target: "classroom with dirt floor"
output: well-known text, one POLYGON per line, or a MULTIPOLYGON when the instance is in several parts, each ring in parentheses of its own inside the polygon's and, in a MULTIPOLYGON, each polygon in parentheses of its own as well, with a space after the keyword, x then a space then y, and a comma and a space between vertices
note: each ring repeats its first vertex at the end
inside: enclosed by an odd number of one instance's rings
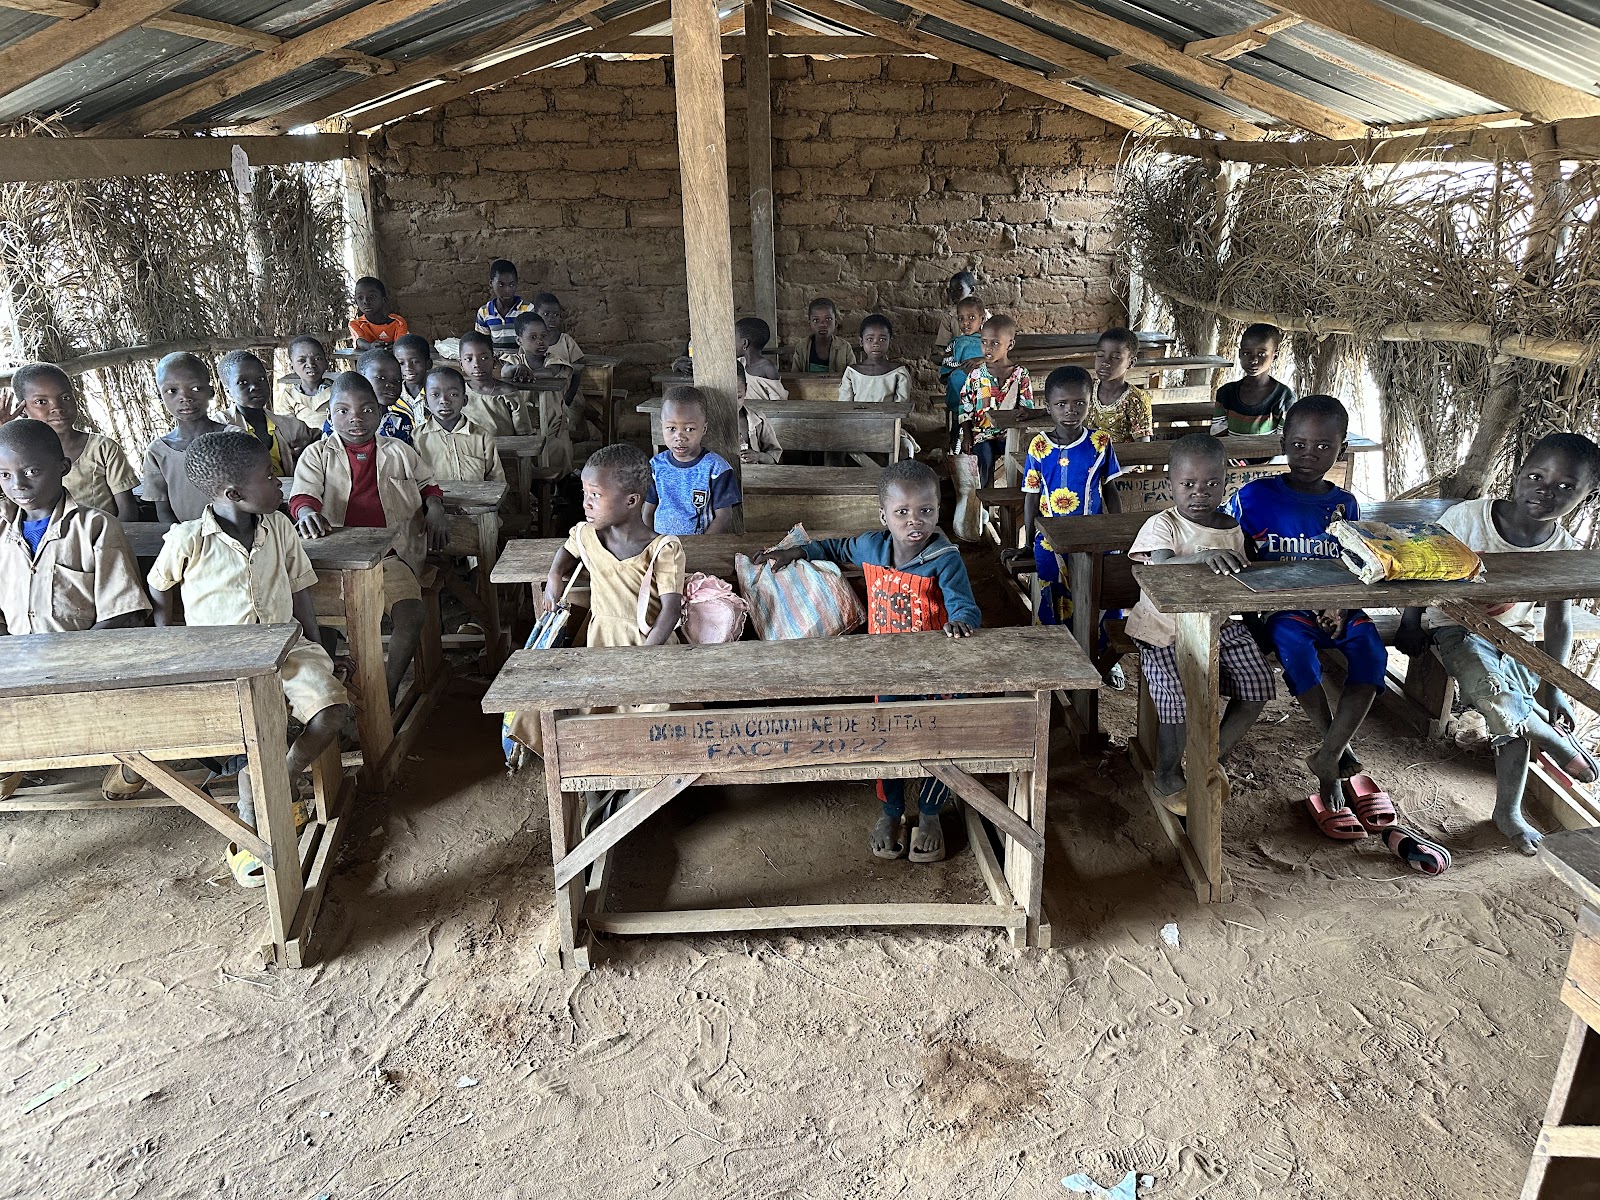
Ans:
POLYGON ((1600 4, 1575 0, 0 0, 0 905, 0 1200, 610 1200, 1600 1200, 1600 4))

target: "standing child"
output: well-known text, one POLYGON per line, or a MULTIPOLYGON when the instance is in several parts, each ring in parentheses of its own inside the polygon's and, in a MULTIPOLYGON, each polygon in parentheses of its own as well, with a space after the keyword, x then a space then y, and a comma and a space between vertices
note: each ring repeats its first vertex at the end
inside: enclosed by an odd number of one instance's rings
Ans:
POLYGON ((465 411, 467 401, 464 380, 459 372, 450 367, 438 367, 428 374, 426 390, 426 411, 414 428, 414 446, 437 481, 505 481, 504 467, 496 450, 493 432, 474 422, 465 411))
POLYGON ((471 332, 460 337, 460 367, 466 386, 468 400, 467 411, 479 425, 493 430, 496 436, 526 435, 532 432, 530 418, 522 389, 499 378, 499 365, 492 340, 485 334, 471 332))
POLYGON ((449 540, 441 490, 412 446, 377 434, 383 411, 369 382, 356 372, 341 372, 334 381, 331 414, 333 432, 308 448, 297 465, 289 508, 302 536, 312 539, 329 535, 336 527, 387 528, 394 532, 394 549, 383 561, 385 605, 394 622, 386 666, 387 688, 391 706, 420 640, 423 616, 419 577, 427 550, 442 551, 449 540))
POLYGON ((575 367, 584 359, 584 352, 577 342, 564 330, 565 316, 564 308, 558 297, 549 292, 541 292, 535 298, 533 304, 536 312, 546 324, 549 335, 547 360, 553 364, 563 364, 575 367))
POLYGON ((745 317, 735 322, 735 347, 737 362, 743 368, 748 398, 760 401, 782 401, 788 398, 788 391, 781 381, 778 369, 765 355, 765 349, 771 338, 771 327, 761 318, 745 317))
POLYGON ((666 391, 661 414, 663 437, 667 448, 650 459, 652 479, 645 497, 643 520, 659 533, 681 535, 728 532, 734 506, 743 501, 734 468, 718 454, 703 447, 707 424, 707 406, 704 394, 692 386, 677 386, 666 391))
POLYGON ((275 476, 292 475, 297 454, 318 437, 293 415, 269 411, 266 407, 271 391, 266 366, 248 350, 236 350, 224 356, 218 365, 218 376, 229 404, 223 415, 227 427, 248 433, 266 448, 275 476))
MULTIPOLYGON (((1484 638, 1452 623, 1439 609, 1406 609, 1395 646, 1410 656, 1427 653, 1430 644, 1459 686, 1461 699, 1484 716, 1495 753, 1497 786, 1494 822, 1504 836, 1523 854, 1532 855, 1542 836, 1522 816, 1522 801, 1531 755, 1536 750, 1576 782, 1593 783, 1600 775, 1596 761, 1574 734, 1575 719, 1568 701, 1558 690, 1484 638)), ((1437 522, 1475 551, 1500 554, 1582 549, 1581 544, 1560 523, 1593 495, 1600 486, 1600 447, 1577 433, 1555 433, 1536 441, 1516 471, 1509 498, 1467 500, 1449 509, 1437 522)), ((1566 663, 1572 640, 1569 600, 1546 603, 1541 649, 1558 664, 1566 663)), ((1419 869, 1435 874, 1443 868, 1432 855, 1436 847, 1411 833, 1385 832, 1384 841, 1419 869)), ((1525 639, 1533 639, 1535 603, 1491 605, 1484 614, 1525 639)))
POLYGON ((741 463, 778 464, 781 460, 783 449, 779 441, 760 412, 752 412, 744 406, 747 398, 747 371, 744 365, 736 363, 737 395, 739 407, 741 463))
POLYGON ((1278 432, 1286 424, 1287 414, 1296 399, 1293 389, 1271 375, 1283 337, 1278 327, 1258 322, 1248 326, 1241 336, 1238 359, 1243 375, 1242 379, 1223 384, 1217 391, 1212 433, 1217 436, 1266 434, 1278 432))
POLYGON ((394 341, 393 352, 401 370, 403 394, 412 402, 414 411, 423 401, 426 377, 432 366, 432 351, 427 339, 417 334, 408 333, 394 341))
POLYGON ((812 300, 808 308, 808 320, 811 332, 806 342, 795 354, 794 370, 798 373, 842 374, 845 368, 856 361, 854 351, 847 341, 836 337, 840 316, 837 305, 830 299, 823 297, 812 300))
MULTIPOLYGON (((282 486, 264 445, 251 435, 233 430, 198 437, 186 458, 192 484, 212 498, 198 519, 170 528, 148 578, 155 605, 155 625, 168 626, 174 622, 173 590, 181 587, 185 623, 191 627, 299 623, 302 632, 278 670, 290 715, 305 727, 288 748, 287 765, 291 788, 333 742, 350 711, 347 694, 334 675, 333 662, 322 645, 310 588, 318 581, 290 519, 278 511, 283 502, 282 486)), ((251 853, 230 842, 226 858, 234 879, 244 888, 264 885, 264 865, 251 853)), ((257 828, 249 773, 240 769, 238 817, 246 826, 257 828)))
POLYGON ((325 348, 319 340, 309 335, 300 335, 289 342, 288 349, 292 372, 278 381, 278 410, 290 413, 312 430, 321 429, 328 416, 331 388, 327 378, 329 362, 325 348))
MULTIPOLYGON (((413 406, 404 395, 402 371, 396 358, 387 348, 381 347, 363 353, 357 360, 357 370, 371 384, 380 404, 384 406, 384 415, 378 432, 380 436, 392 437, 412 445, 414 421, 422 406, 413 406)), ((331 432, 331 425, 325 425, 324 434, 331 432)))
POLYGON ((10 385, 21 409, 22 416, 42 421, 55 431, 71 467, 63 482, 68 492, 81 507, 112 512, 123 522, 138 520, 138 506, 132 490, 140 482, 120 445, 103 435, 78 428, 79 411, 70 379, 58 366, 44 363, 29 363, 17 369, 10 385))
MULTIPOLYGON (((1353 840, 1395 824, 1396 816, 1390 797, 1366 777, 1350 812, 1342 782, 1362 773, 1350 744, 1384 683, 1388 654, 1371 619, 1360 609, 1345 611, 1288 611, 1266 615, 1265 629, 1277 654, 1286 683, 1323 739, 1305 763, 1319 781, 1319 791, 1306 799, 1308 810, 1320 830, 1332 839, 1353 840), (1346 678, 1336 709, 1331 710, 1323 688, 1320 651, 1337 649, 1347 661, 1346 678)), ((1241 522, 1253 559, 1268 561, 1338 560, 1340 544, 1325 531, 1332 520, 1360 518, 1356 497, 1324 478, 1344 449, 1349 415, 1337 398, 1320 395, 1300 399, 1287 413, 1281 438, 1289 472, 1248 482, 1228 501, 1227 511, 1241 522)))
POLYGON ((477 333, 489 338, 494 350, 509 353, 516 351, 517 340, 515 328, 518 317, 534 311, 532 305, 522 300, 518 293, 518 273, 515 264, 506 259, 496 259, 490 265, 490 299, 477 310, 474 327, 477 333))
POLYGON ((1139 350, 1137 335, 1127 328, 1113 328, 1100 333, 1095 356, 1095 372, 1098 382, 1094 405, 1090 411, 1089 424, 1109 433, 1114 444, 1150 440, 1153 432, 1152 400, 1148 391, 1125 380, 1139 350))
POLYGON ((380 346, 391 347, 410 331, 404 316, 389 311, 390 302, 386 286, 379 278, 368 276, 356 280, 353 297, 357 315, 348 323, 357 351, 367 351, 380 346))
POLYGON ((155 505, 159 522, 167 525, 197 519, 210 498, 189 480, 184 459, 189 445, 202 435, 223 430, 225 426, 209 417, 208 411, 215 394, 205 362, 191 353, 179 352, 162 358, 155 369, 160 398, 174 420, 174 430, 152 441, 143 460, 141 493, 144 499, 155 505))
POLYGON ((947 429, 951 437, 952 447, 958 426, 958 416, 961 390, 965 385, 970 369, 982 361, 981 326, 989 315, 976 297, 969 296, 956 303, 956 331, 946 348, 939 372, 939 377, 945 388, 945 400, 947 412, 947 429))
MULTIPOLYGON (((934 348, 937 355, 945 355, 957 337, 967 333, 976 333, 978 326, 991 315, 984 304, 975 294, 977 283, 976 277, 971 271, 963 270, 952 276, 947 285, 947 298, 949 307, 942 313, 934 341, 934 348), (971 330, 965 329, 961 315, 962 305, 968 301, 976 307, 979 315, 971 330)), ((968 357, 978 357, 976 351, 968 357)))
MULTIPOLYGON (((1218 574, 1236 574, 1247 566, 1245 535, 1237 519, 1219 508, 1225 493, 1227 464, 1223 444, 1211 435, 1193 432, 1173 443, 1168 474, 1176 504, 1145 521, 1128 552, 1134 561, 1150 564, 1203 564, 1218 574)), ((1143 594, 1127 619, 1127 633, 1139 645, 1141 669, 1159 717, 1154 787, 1162 797, 1176 797, 1187 786, 1181 763, 1187 740, 1185 695, 1173 648, 1176 637, 1176 619, 1159 611, 1143 594)), ((1273 674, 1258 643, 1243 623, 1231 618, 1223 623, 1218 649, 1221 692, 1230 698, 1220 724, 1218 757, 1223 760, 1254 723, 1275 693, 1273 674)), ((1180 814, 1186 810, 1180 800, 1167 805, 1180 814)))
POLYGON ((912 378, 909 370, 903 363, 892 362, 889 357, 893 328, 889 318, 880 314, 871 314, 862 321, 860 328, 863 356, 862 361, 845 367, 840 385, 839 400, 853 402, 909 402, 911 398, 912 378))
POLYGON ((994 425, 990 414, 997 408, 1034 407, 1030 376, 1027 368, 1010 362, 1009 353, 1015 342, 1016 323, 1009 315, 999 314, 986 319, 981 328, 981 345, 983 361, 971 370, 958 398, 958 450, 978 455, 981 484, 986 487, 992 482, 995 462, 1004 445, 1005 432, 994 425))
MULTIPOLYGON (((880 519, 885 529, 848 538, 827 539, 780 551, 768 551, 757 559, 781 567, 801 558, 863 567, 868 591, 868 633, 887 634, 942 630, 949 638, 967 637, 980 627, 981 617, 960 552, 938 527, 940 498, 938 478, 930 467, 915 460, 903 460, 885 468, 879 480, 880 519)), ((919 820, 910 840, 909 857, 912 862, 934 862, 946 856, 939 814, 950 792, 941 782, 930 778, 922 783, 917 801, 919 820)), ((883 809, 869 836, 873 855, 890 860, 908 854, 901 832, 906 808, 905 780, 882 779, 877 786, 883 809)))
MULTIPOLYGON (((1108 484, 1122 472, 1108 433, 1085 427, 1094 382, 1082 367, 1068 366, 1055 369, 1046 379, 1044 402, 1055 426, 1034 436, 1027 451, 1022 486, 1024 501, 1024 537, 1033 556, 1039 587, 1039 600, 1034 616, 1036 624, 1069 624, 1072 616, 1072 598, 1061 562, 1042 529, 1038 529, 1038 517, 1084 516, 1121 511, 1117 491, 1108 484)), ((1029 549, 1009 550, 1006 555, 1015 561, 1030 553, 1029 549)))

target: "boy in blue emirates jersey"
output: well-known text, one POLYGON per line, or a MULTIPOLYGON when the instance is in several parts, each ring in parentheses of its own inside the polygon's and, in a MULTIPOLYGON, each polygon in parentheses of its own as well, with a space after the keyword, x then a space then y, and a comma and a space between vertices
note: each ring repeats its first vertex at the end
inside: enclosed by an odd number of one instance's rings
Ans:
MULTIPOLYGON (((1309 798, 1311 814, 1324 834, 1341 839, 1365 837, 1364 821, 1345 809, 1348 799, 1343 782, 1363 771, 1349 745, 1384 683, 1388 654, 1374 625, 1362 610, 1279 612, 1265 615, 1265 628, 1282 667, 1286 683, 1324 740, 1305 761, 1319 782, 1319 796, 1309 798), (1323 689, 1319 651, 1337 649, 1348 663, 1347 677, 1336 708, 1331 710, 1323 689)), ((1338 542, 1326 532, 1333 520, 1360 518, 1356 497, 1324 478, 1345 449, 1349 414, 1336 398, 1318 394, 1299 400, 1288 412, 1281 437, 1288 473, 1247 482, 1227 504, 1227 511, 1240 522, 1251 558, 1261 561, 1338 560, 1338 542)))
POLYGON ((707 406, 703 393, 691 386, 670 388, 664 398, 661 415, 662 433, 667 449, 651 458, 652 481, 645 498, 643 518, 658 533, 678 536, 728 532, 734 506, 742 502, 738 479, 730 463, 702 445, 707 428, 707 406))

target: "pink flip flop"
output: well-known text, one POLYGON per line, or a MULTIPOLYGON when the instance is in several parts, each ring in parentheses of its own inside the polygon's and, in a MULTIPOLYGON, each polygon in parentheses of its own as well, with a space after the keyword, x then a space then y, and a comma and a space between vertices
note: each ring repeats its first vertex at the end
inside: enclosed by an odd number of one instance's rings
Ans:
POLYGON ((1358 818, 1349 808, 1327 809, 1319 793, 1312 793, 1305 799, 1306 807, 1319 830, 1332 840, 1361 840, 1368 836, 1366 829, 1358 818))
POLYGON ((1398 822, 1398 815, 1390 796, 1369 774, 1359 773, 1345 781, 1350 800, 1350 807, 1364 828, 1371 833, 1381 833, 1396 826, 1398 822))

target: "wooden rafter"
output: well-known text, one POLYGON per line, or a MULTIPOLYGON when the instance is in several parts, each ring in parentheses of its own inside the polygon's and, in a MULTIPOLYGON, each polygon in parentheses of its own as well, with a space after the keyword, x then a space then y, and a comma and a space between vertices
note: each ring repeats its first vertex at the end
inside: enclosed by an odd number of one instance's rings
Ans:
POLYGON ((541 6, 533 12, 497 26, 470 39, 402 65, 391 76, 353 84, 247 126, 245 132, 264 134, 285 133, 292 129, 321 122, 331 117, 433 81, 454 82, 463 77, 463 72, 482 59, 507 50, 599 8, 606 0, 573 0, 569 3, 541 6))
POLYGON ((1184 53, 1192 57, 1203 57, 1218 61, 1225 61, 1262 49, 1275 34, 1303 22, 1299 16, 1280 15, 1257 22, 1236 33, 1188 42, 1183 47, 1184 53))
POLYGON ((302 66, 439 6, 441 0, 374 0, 356 10, 261 53, 110 120, 92 131, 97 135, 138 135, 177 125, 187 117, 234 98, 274 80, 302 66))
POLYGON ((1433 133, 1386 138, 1337 141, 1212 141, 1194 138, 1161 138, 1156 145, 1165 152, 1209 160, 1276 166, 1320 167, 1394 163, 1422 159, 1464 162, 1526 158, 1529 137, 1541 137, 1550 147, 1550 154, 1563 160, 1600 160, 1600 116, 1566 119, 1543 126, 1463 129, 1455 137, 1433 133))
POLYGON ((981 51, 906 27, 899 23, 832 0, 803 0, 803 9, 813 15, 952 64, 965 67, 1084 112, 1123 129, 1136 129, 1150 119, 1147 114, 1058 80, 1049 78, 981 51))
POLYGON ((368 130, 393 120, 440 105, 580 54, 589 53, 668 18, 670 11, 667 0, 659 1, 604 23, 597 29, 589 29, 496 62, 493 66, 466 74, 457 81, 399 98, 353 115, 350 123, 360 130, 368 130))
MULTIPOLYGON (((914 53, 897 44, 883 39, 864 36, 808 35, 785 35, 771 34, 769 38, 770 54, 776 56, 899 56, 914 53)), ((606 52, 669 56, 673 53, 671 35, 637 36, 620 39, 606 47, 606 52)), ((745 35, 733 35, 722 38, 722 52, 726 55, 744 55, 746 51, 745 35)))
POLYGON ((234 146, 242 148, 252 166, 337 160, 361 153, 363 139, 340 134, 287 137, 189 137, 150 139, 117 139, 34 137, 0 139, 0 183, 62 181, 229 169, 234 146))
POLYGON ((94 8, 73 19, 63 19, 0 51, 0 96, 14 92, 89 53, 112 39, 170 8, 177 0, 109 0, 106 4, 94 8))
POLYGON ((1600 114, 1600 97, 1546 78, 1398 14, 1370 0, 1273 0, 1273 7, 1333 31, 1371 49, 1387 54, 1539 121, 1600 114))
POLYGON ((1061 68, 1063 81, 1081 77, 1118 90, 1199 126, 1233 137, 1262 136, 1262 131, 1247 120, 1207 102, 1126 69, 1127 65, 1110 62, 1018 21, 1003 17, 964 0, 905 0, 912 9, 968 29, 1061 68))
POLYGON ((1369 131, 1363 122, 1296 93, 1257 78, 1221 62, 1195 58, 1159 36, 1071 0, 1009 0, 1019 8, 1115 49, 1122 65, 1148 64, 1174 75, 1190 83, 1227 96, 1302 129, 1330 138, 1358 137, 1369 131))

